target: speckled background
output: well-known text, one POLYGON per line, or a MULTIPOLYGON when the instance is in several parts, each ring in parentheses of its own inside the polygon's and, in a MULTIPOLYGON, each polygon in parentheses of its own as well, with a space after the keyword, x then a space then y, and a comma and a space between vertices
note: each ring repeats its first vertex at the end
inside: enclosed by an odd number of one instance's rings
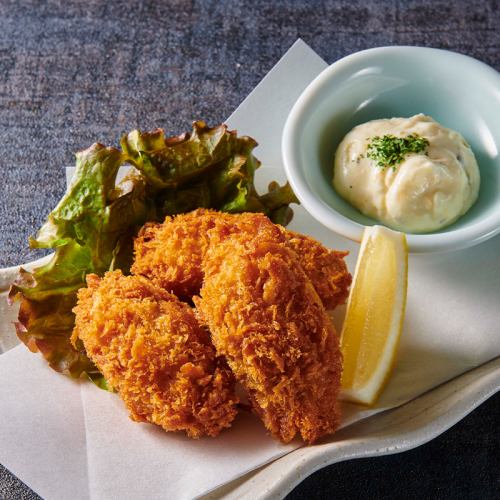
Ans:
MULTIPOLYGON (((299 36, 329 63, 355 51, 376 46, 402 44, 444 48, 468 54, 500 69, 500 3, 496 1, 359 1, 199 1, 130 2, 122 1, 59 1, 37 2, 0 0, 0 128, 2 153, 0 157, 0 268, 33 259, 26 243, 65 190, 63 166, 73 163, 73 153, 96 141, 116 145, 121 134, 133 128, 149 129, 159 126, 174 134, 187 129, 193 119, 202 118, 213 124, 223 121, 299 36)), ((290 498, 394 498, 403 495, 408 498, 494 498, 500 486, 499 399, 498 395, 435 442, 404 455, 338 464, 317 473, 296 489, 290 498)), ((0 499, 37 498, 11 476, 0 466, 0 499)))

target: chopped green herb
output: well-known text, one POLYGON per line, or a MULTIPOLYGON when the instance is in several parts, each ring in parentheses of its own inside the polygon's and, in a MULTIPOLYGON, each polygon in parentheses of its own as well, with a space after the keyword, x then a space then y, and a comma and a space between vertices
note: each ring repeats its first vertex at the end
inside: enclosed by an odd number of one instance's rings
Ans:
POLYGON ((377 136, 372 138, 371 142, 368 146, 366 156, 375 161, 377 166, 382 168, 391 167, 395 169, 397 165, 401 163, 409 153, 419 153, 425 150, 429 144, 428 140, 415 134, 411 134, 406 137, 398 137, 391 135, 377 136))

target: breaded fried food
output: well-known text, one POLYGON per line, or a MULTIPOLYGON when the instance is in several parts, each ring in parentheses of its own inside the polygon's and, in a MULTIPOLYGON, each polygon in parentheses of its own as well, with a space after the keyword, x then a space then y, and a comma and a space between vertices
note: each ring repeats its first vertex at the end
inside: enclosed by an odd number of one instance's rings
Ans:
POLYGON ((110 385, 117 390, 127 407, 133 420, 158 424, 167 431, 185 431, 189 437, 216 436, 222 430, 230 426, 237 413, 237 398, 234 391, 234 378, 223 359, 217 357, 208 333, 199 323, 190 307, 180 301, 173 295, 157 287, 144 278, 136 276, 125 276, 119 271, 108 272, 102 279, 95 275, 87 275, 87 287, 78 291, 78 303, 74 310, 77 322, 71 340, 81 339, 88 355, 96 365, 110 385))
POLYGON ((199 293, 203 280, 202 261, 209 244, 208 231, 218 224, 231 220, 231 214, 204 209, 198 209, 191 212, 173 217, 167 216, 163 223, 147 223, 140 231, 134 242, 134 249, 135 259, 131 269, 132 274, 145 276, 166 290, 185 300, 189 300, 195 295, 199 293))
POLYGON ((312 238, 289 230, 284 230, 288 242, 299 258, 300 264, 311 281, 326 309, 333 310, 339 305, 344 303, 348 296, 351 283, 352 277, 348 270, 344 259, 349 253, 344 251, 331 250, 325 247, 320 243, 312 238))
POLYGON ((308 443, 313 443, 324 435, 334 432, 339 422, 338 398, 342 363, 338 338, 316 291, 302 268, 296 253, 291 249, 282 230, 260 214, 252 214, 253 223, 248 225, 248 230, 226 234, 215 228, 209 231, 210 243, 203 265, 204 281, 199 298, 194 299, 200 317, 209 327, 218 354, 224 355, 237 379, 246 389, 254 409, 262 419, 267 429, 276 437, 285 443, 290 442, 298 433, 308 443))
MULTIPOLYGON (((146 276, 160 286, 185 300, 189 300, 200 291, 203 280, 202 262, 209 245, 208 233, 212 229, 227 225, 235 231, 239 230, 238 225, 241 220, 255 214, 231 214, 203 209, 199 209, 192 212, 172 217, 167 217, 163 223, 148 223, 141 230, 134 243, 135 259, 132 269, 133 274, 146 276)), ((328 249, 313 239, 285 229, 280 227, 289 245, 299 256, 302 267, 311 280, 323 303, 329 309, 333 309, 347 298, 351 277, 344 260, 347 253, 328 249)))

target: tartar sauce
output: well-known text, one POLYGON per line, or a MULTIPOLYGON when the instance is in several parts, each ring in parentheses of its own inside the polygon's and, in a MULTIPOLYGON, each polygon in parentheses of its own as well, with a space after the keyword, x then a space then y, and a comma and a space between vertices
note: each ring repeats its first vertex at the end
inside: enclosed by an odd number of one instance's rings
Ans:
POLYGON ((364 214, 373 218, 392 228, 406 232, 418 233, 435 231, 452 223, 468 211, 477 199, 480 183, 479 167, 471 149, 460 133, 444 127, 428 116, 419 114, 409 118, 395 118, 370 121, 356 127, 347 134, 338 147, 335 156, 333 186, 340 195, 364 214), (398 156, 395 152, 404 152, 398 156))

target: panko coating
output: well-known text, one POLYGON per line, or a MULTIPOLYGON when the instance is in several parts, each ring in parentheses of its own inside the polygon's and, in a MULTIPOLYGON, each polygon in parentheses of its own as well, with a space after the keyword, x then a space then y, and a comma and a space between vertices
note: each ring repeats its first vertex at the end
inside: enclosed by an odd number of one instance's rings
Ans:
POLYGON ((136 276, 125 276, 119 271, 107 272, 102 279, 92 274, 87 276, 87 288, 79 289, 77 306, 73 309, 77 317, 72 339, 74 344, 78 337, 83 343, 88 355, 112 387, 117 390, 127 407, 133 420, 154 423, 169 431, 184 430, 190 438, 198 438, 204 435, 215 436, 222 430, 230 426, 237 413, 238 400, 234 391, 234 378, 223 359, 217 357, 208 333, 199 323, 190 307, 144 278, 136 276))
POLYGON ((133 274, 145 276, 153 281, 159 286, 185 300, 189 300, 195 295, 199 293, 203 280, 202 261, 208 247, 209 242, 207 233, 218 223, 231 220, 231 214, 204 209, 199 209, 194 211, 172 217, 167 215, 163 223, 147 223, 140 231, 134 242, 134 250, 135 258, 131 270, 133 274))
POLYGON ((326 308, 332 310, 345 302, 348 296, 352 278, 348 270, 344 259, 349 253, 345 251, 330 250, 314 239, 309 237, 289 230, 285 230, 285 235, 289 244, 299 257, 300 264, 309 278, 326 308))
MULTIPOLYGON (((209 231, 222 225, 229 226, 229 231, 239 231, 238 222, 256 214, 231 214, 204 209, 199 209, 189 213, 166 218, 163 223, 149 223, 142 228, 134 243, 135 260, 131 270, 135 274, 146 276, 160 286, 185 300, 189 300, 200 291, 203 280, 202 262, 209 245, 209 231)), ((301 265, 312 282, 325 306, 329 309, 333 309, 347 298, 351 277, 344 260, 347 253, 328 249, 313 239, 277 226, 281 229, 289 245, 298 254, 301 265)))
POLYGON ((237 379, 247 391, 253 407, 273 436, 286 443, 291 441, 299 433, 307 443, 313 443, 324 435, 334 432, 340 420, 337 400, 339 392, 342 361, 337 334, 317 293, 301 266, 297 255, 289 246, 284 233, 261 214, 251 214, 254 221, 246 230, 226 234, 222 231, 213 229, 209 233, 211 241, 203 265, 204 281, 199 298, 194 299, 200 317, 209 327, 218 355, 224 355, 237 379))

